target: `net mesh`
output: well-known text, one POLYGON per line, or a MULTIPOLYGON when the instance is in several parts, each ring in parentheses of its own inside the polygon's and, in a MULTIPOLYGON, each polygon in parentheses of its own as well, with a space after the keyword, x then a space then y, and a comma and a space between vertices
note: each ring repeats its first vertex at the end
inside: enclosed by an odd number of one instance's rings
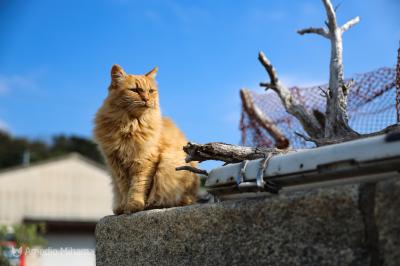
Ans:
MULTIPOLYGON (((368 133, 378 131, 390 125, 397 123, 400 116, 400 112, 399 108, 400 104, 400 89, 396 87, 396 82, 400 84, 399 77, 396 78, 396 68, 383 67, 371 72, 356 75, 347 81, 354 80, 354 84, 349 91, 348 104, 349 125, 355 130, 360 133, 368 133)), ((249 92, 254 104, 261 109, 263 113, 270 117, 290 143, 290 146, 294 148, 307 148, 315 146, 312 142, 307 142, 303 139, 295 134, 295 131, 306 135, 301 125, 297 119, 286 112, 279 97, 271 89, 265 93, 249 92)), ((258 124, 256 119, 247 113, 242 106, 240 126, 242 134, 241 144, 248 146, 258 146, 275 147, 275 140, 267 131, 258 124)), ((322 90, 327 90, 327 84, 323 85, 306 88, 292 87, 290 90, 293 96, 304 106, 311 112, 325 114, 326 99, 323 95, 322 90)), ((398 63, 397 69, 400 68, 398 63)))

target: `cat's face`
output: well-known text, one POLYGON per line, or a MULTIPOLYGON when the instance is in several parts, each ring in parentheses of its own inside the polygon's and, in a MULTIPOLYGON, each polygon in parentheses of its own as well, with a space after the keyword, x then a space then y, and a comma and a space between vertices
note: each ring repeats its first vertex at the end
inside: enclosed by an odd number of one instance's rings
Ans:
POLYGON ((158 90, 156 85, 155 78, 157 71, 157 67, 144 75, 134 75, 126 74, 124 70, 118 65, 114 65, 111 70, 111 77, 112 81, 109 90, 109 96, 113 104, 135 116, 140 116, 147 110, 155 109, 158 108, 158 90))

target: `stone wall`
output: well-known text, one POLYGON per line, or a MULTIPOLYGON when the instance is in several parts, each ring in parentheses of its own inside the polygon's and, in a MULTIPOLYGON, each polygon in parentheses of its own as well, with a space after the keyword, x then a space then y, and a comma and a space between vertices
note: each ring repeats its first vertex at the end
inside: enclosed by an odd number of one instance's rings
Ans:
POLYGON ((275 196, 235 200, 199 205, 158 210, 151 210, 130 215, 110 216, 103 218, 98 224, 96 230, 96 258, 98 266, 119 265, 341 265, 400 265, 400 179, 393 179, 376 184, 353 185, 299 192, 285 193, 275 196))

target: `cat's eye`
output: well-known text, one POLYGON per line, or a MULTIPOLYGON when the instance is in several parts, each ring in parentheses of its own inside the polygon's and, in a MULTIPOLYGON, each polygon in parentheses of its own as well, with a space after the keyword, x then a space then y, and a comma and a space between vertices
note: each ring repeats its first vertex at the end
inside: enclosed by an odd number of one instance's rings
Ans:
POLYGON ((152 93, 156 90, 153 89, 150 89, 149 92, 152 93))
POLYGON ((143 91, 143 89, 139 88, 130 88, 129 90, 133 92, 138 93, 143 91))

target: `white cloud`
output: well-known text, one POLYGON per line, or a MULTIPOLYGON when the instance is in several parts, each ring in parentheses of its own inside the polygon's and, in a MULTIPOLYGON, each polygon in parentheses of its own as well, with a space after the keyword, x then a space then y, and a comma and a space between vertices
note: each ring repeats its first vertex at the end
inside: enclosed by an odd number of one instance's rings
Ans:
POLYGON ((171 23, 170 19, 172 19, 167 16, 172 16, 174 21, 178 24, 179 29, 187 33, 193 32, 192 28, 198 25, 199 21, 201 21, 201 24, 210 23, 212 19, 211 15, 208 10, 202 8, 197 6, 193 5, 193 3, 184 5, 176 1, 165 1, 161 3, 163 3, 165 10, 162 14, 159 10, 151 9, 143 11, 146 19, 151 23, 159 27, 165 27, 171 23))
MULTIPOLYGON (((17 74, 9 75, 0 74, 0 96, 10 93, 19 92, 23 91, 24 92, 28 92, 26 91, 37 93, 38 91, 37 80, 43 73, 43 69, 38 71, 34 71, 24 75, 17 74)), ((0 119, 0 130, 10 132, 10 126, 4 120, 0 119)))
POLYGON ((203 23, 209 20, 210 18, 210 14, 205 9, 192 5, 185 5, 187 6, 182 5, 177 2, 173 1, 166 1, 167 4, 169 8, 179 20, 185 24, 190 24, 194 22, 201 21, 203 23))
POLYGON ((31 73, 24 75, 22 75, 16 74, 8 76, 0 74, 0 95, 3 94, 17 90, 36 90, 37 88, 36 84, 36 80, 41 73, 39 72, 33 72, 35 73, 31 73))
POLYGON ((8 84, 9 82, 2 77, 0 75, 0 94, 2 94, 6 93, 9 89, 9 84, 8 84))
POLYGON ((253 25, 264 25, 265 21, 274 22, 276 23, 281 22, 285 20, 287 16, 283 10, 276 9, 274 10, 258 8, 250 8, 245 14, 245 19, 253 25))
POLYGON ((290 87, 296 86, 301 87, 308 87, 327 84, 325 83, 329 82, 320 77, 316 78, 301 77, 296 75, 290 74, 280 74, 279 77, 281 81, 285 86, 290 87))
MULTIPOLYGON (((322 76, 315 77, 299 76, 298 74, 286 73, 280 74, 278 71, 278 77, 281 83, 285 86, 289 88, 295 86, 303 88, 315 86, 323 85, 328 83, 328 78, 320 77, 322 76)), ((248 81, 246 86, 242 86, 243 88, 247 88, 251 90, 262 94, 265 90, 265 88, 259 86, 259 82, 269 82, 269 78, 266 74, 264 78, 253 78, 248 81)))

